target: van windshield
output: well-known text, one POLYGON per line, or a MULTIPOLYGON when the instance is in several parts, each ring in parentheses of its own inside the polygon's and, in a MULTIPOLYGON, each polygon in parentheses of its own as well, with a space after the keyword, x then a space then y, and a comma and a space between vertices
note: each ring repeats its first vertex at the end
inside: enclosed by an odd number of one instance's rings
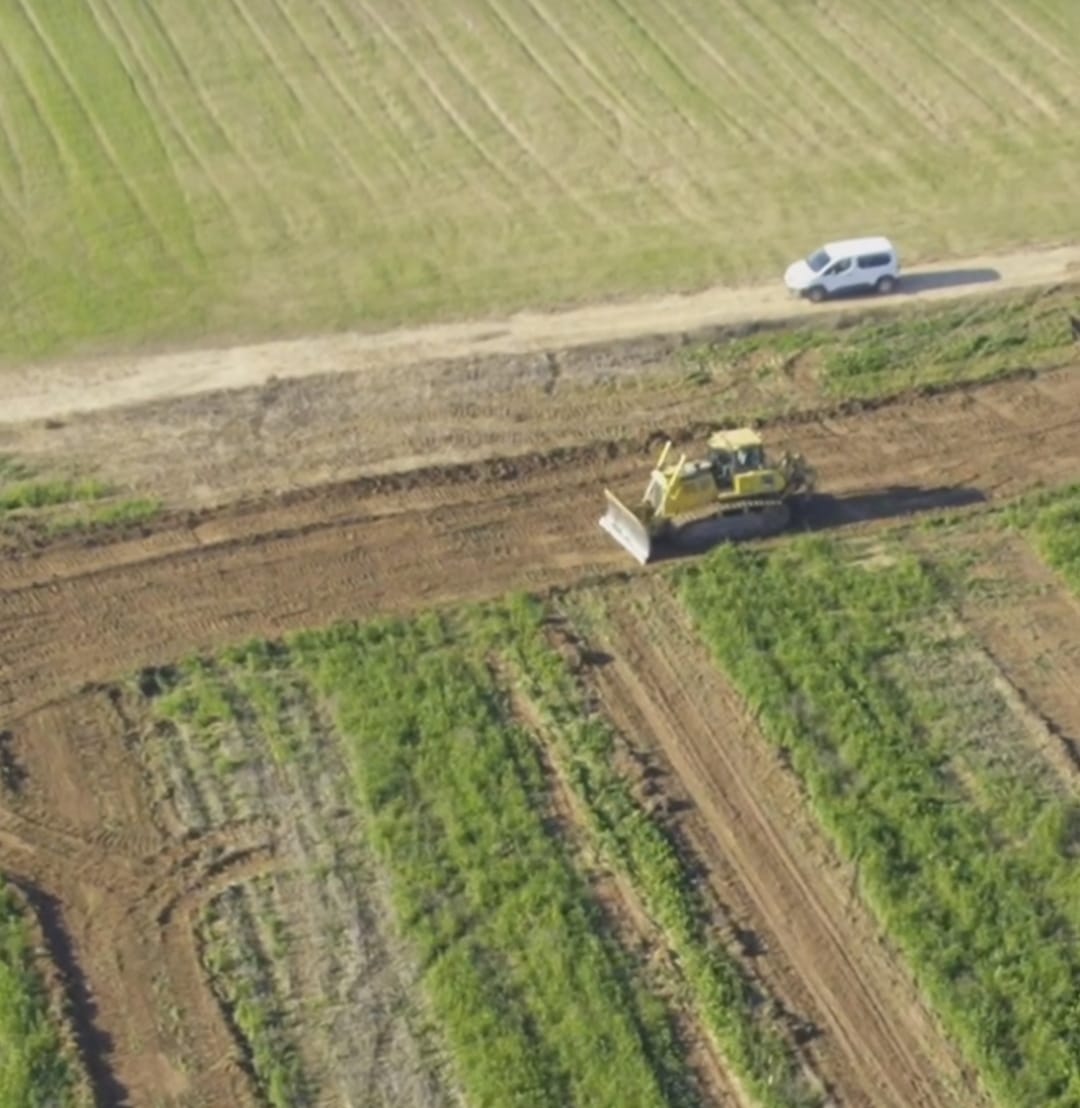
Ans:
POLYGON ((806 259, 807 264, 812 271, 816 273, 821 271, 830 262, 830 258, 825 249, 819 249, 806 259))

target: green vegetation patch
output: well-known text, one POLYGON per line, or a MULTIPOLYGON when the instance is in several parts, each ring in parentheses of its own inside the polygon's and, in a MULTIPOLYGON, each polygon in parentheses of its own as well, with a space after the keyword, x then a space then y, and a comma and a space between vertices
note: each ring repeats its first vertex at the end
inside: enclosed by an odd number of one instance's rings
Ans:
POLYGON ((18 459, 0 455, 0 529, 51 536, 85 530, 131 525, 149 521, 161 511, 161 502, 153 498, 125 496, 111 485, 92 477, 72 477, 37 473, 32 467, 18 459))
POLYGON ((71 1063, 58 1030, 51 1018, 45 988, 34 962, 30 940, 20 906, 8 886, 0 878, 0 1104, 30 1108, 74 1108, 85 1103, 71 1063))
POLYGON ((392 875, 392 890, 401 928, 421 954, 423 982, 451 1047, 468 1100, 473 1106, 672 1105, 695 1103, 665 1005, 640 986, 629 957, 612 937, 558 835, 547 824, 551 800, 533 737, 518 721, 491 665, 490 640, 460 620, 430 615, 411 623, 387 621, 296 636, 291 645, 321 695, 333 705, 340 732, 348 744, 358 793, 369 819, 374 847, 392 875))
POLYGON ((1022 369, 1039 369, 1062 364, 1075 355, 1075 344, 1069 324, 1069 311, 1075 304, 1075 291, 1001 294, 953 303, 905 308, 852 322, 844 318, 780 329, 767 328, 751 335, 692 348, 680 355, 697 381, 752 377, 759 381, 795 374, 812 383, 823 399, 874 399, 912 389, 991 379, 1022 369))
POLYGON ((1071 590, 1080 595, 1080 485, 1027 499, 1007 513, 1007 520, 1030 535, 1043 558, 1064 577, 1071 590))
POLYGON ((39 479, 27 478, 15 480, 4 480, 4 473, 0 470, 0 513, 7 513, 30 509, 37 509, 97 500, 107 495, 108 489, 102 483, 92 479, 75 480, 69 479, 39 479))
POLYGON ((920 644, 920 628, 948 607, 949 585, 945 577, 910 557, 855 564, 836 543, 802 538, 770 553, 726 547, 681 576, 681 592, 700 630, 762 723, 766 735, 784 750, 826 829, 857 867, 864 895, 906 955, 951 1033, 979 1066, 988 1086, 1005 1103, 1042 1108, 1076 1104, 1080 1098, 1080 942, 1080 805, 1068 796, 1043 795, 1036 805, 1024 780, 1004 790, 987 765, 973 758, 958 775, 949 734, 935 726, 937 703, 900 679, 895 662, 920 644), (993 805, 975 799, 994 793, 993 805))
POLYGON ((234 886, 212 902, 200 923, 203 956, 211 972, 213 985, 247 1047, 251 1064, 267 1103, 273 1108, 301 1108, 314 1103, 311 1086, 305 1076, 295 1045, 287 1031, 288 1023, 275 977, 274 955, 282 951, 265 950, 260 940, 258 923, 246 902, 246 889, 234 886))

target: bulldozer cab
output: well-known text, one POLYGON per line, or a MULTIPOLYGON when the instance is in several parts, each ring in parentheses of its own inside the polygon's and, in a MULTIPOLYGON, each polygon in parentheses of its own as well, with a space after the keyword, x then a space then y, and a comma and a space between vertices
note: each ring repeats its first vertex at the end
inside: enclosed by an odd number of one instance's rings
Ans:
POLYGON ((736 474, 759 471, 768 467, 763 445, 759 436, 748 428, 718 432, 709 438, 709 456, 717 484, 722 487, 731 487, 736 474))

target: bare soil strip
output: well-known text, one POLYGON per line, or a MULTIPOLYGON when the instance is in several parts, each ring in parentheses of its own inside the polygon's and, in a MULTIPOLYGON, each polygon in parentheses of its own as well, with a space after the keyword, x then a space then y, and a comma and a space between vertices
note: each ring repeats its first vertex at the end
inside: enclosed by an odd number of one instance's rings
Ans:
POLYGON ((275 867, 276 842, 271 826, 250 822, 179 840, 164 834, 147 802, 140 778, 140 762, 129 746, 135 739, 119 690, 89 689, 31 715, 13 732, 8 753, 17 771, 18 788, 6 792, 0 812, 0 836, 4 872, 21 887, 38 916, 50 957, 59 970, 76 1036, 98 1103, 109 1108, 150 1103, 166 1095, 179 1103, 254 1106, 250 1079, 200 969, 185 915, 213 890, 275 867))
MULTIPOLYGON (((70 544, 0 564, 0 659, 0 713, 13 720, 86 680, 105 680, 143 664, 168 662, 188 652, 255 635, 277 635, 289 629, 496 595, 515 588, 542 589, 591 575, 634 570, 634 563, 597 527, 605 485, 628 497, 639 496, 652 456, 605 450, 602 446, 581 456, 527 459, 450 473, 443 484, 430 472, 378 492, 345 485, 214 513, 200 521, 175 516, 144 537, 95 545, 70 544)), ((811 506, 802 522, 809 527, 861 525, 924 509, 992 502, 1047 482, 1067 482, 1080 470, 1080 373, 1062 371, 775 430, 776 446, 800 448, 818 469, 825 497, 811 506)))
POLYGON ((639 581, 622 595, 612 589, 608 611, 611 642, 597 644, 611 653, 612 662, 596 671, 595 679, 611 717, 640 742, 661 749, 695 809, 687 828, 695 850, 704 857, 712 886, 763 951, 757 967, 773 991, 814 1023, 822 1035, 806 1047, 839 1103, 879 1108, 982 1103, 982 1098, 958 1056, 950 1050, 896 954, 886 946, 868 912, 853 895, 854 871, 834 856, 799 794, 795 779, 786 771, 726 683, 667 589, 639 581))
MULTIPOLYGON (((107 357, 3 371, 4 395, 0 423, 57 418, 73 413, 136 404, 325 373, 360 373, 376 369, 404 369, 426 362, 562 350, 644 336, 693 332, 706 327, 757 320, 781 320, 802 315, 866 311, 866 298, 840 299, 817 307, 789 296, 780 279, 770 285, 744 288, 721 286, 694 293, 588 306, 554 313, 523 312, 506 319, 440 324, 373 334, 349 333, 234 347, 107 357)), ((905 276, 898 296, 873 303, 892 304, 984 294, 988 288, 1003 290, 1055 284, 1080 272, 1080 246, 1066 245, 1001 255, 948 260, 928 265, 905 276)))
POLYGON ((566 776, 566 771, 552 743, 540 711, 528 698, 511 688, 509 695, 515 716, 536 739, 536 748, 550 793, 551 821, 574 856, 574 866, 583 874, 607 922, 623 947, 639 958, 655 992, 668 994, 665 998, 676 1025, 688 1065, 706 1103, 721 1108, 754 1108, 754 1103, 733 1074, 729 1073, 704 1024, 684 998, 671 995, 679 977, 674 955, 662 931, 649 914, 636 887, 623 875, 607 868, 590 835, 588 818, 566 776))

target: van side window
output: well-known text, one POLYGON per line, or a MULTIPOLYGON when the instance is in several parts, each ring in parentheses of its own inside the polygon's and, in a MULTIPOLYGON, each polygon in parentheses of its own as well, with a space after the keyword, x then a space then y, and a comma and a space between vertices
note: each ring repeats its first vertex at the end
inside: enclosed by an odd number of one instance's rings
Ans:
POLYGON ((858 267, 862 269, 873 269, 888 266, 891 262, 891 256, 885 252, 877 254, 860 256, 857 261, 858 267))
POLYGON ((830 275, 842 273, 848 270, 852 264, 852 260, 849 258, 843 258, 834 263, 834 264, 829 271, 830 275))

